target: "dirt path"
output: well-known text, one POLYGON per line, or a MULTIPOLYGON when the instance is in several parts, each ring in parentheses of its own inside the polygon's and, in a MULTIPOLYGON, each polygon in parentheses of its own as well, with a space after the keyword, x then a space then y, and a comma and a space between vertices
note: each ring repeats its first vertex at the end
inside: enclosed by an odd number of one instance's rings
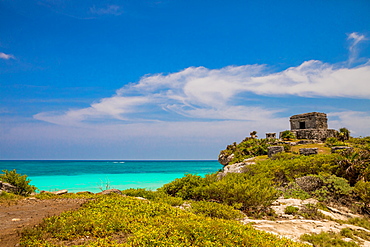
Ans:
POLYGON ((73 210, 78 208, 88 200, 86 199, 58 199, 40 200, 33 198, 28 198, 23 200, 22 200, 13 205, 0 204, 0 246, 4 247, 17 246, 19 242, 20 237, 19 233, 23 228, 41 223, 43 218, 50 216, 57 215, 65 211, 73 210))

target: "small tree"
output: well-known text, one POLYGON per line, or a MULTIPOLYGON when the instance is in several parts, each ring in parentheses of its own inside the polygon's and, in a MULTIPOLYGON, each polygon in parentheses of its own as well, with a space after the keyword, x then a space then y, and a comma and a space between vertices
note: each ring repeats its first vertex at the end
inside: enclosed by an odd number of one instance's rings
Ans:
POLYGON ((252 138, 257 138, 258 136, 257 137, 257 132, 255 131, 254 131, 250 132, 251 139, 252 138))
POLYGON ((37 188, 34 186, 28 184, 32 181, 28 179, 26 175, 21 175, 16 172, 16 169, 15 169, 11 171, 5 170, 3 170, 4 174, 0 174, 0 181, 2 181, 10 184, 16 187, 15 195, 16 194, 26 196, 36 191, 37 188))
POLYGON ((349 140, 350 135, 350 131, 346 128, 344 127, 339 129, 338 139, 341 141, 349 140))
POLYGON ((294 140, 295 138, 295 136, 291 131, 287 130, 285 132, 284 130, 281 134, 280 138, 284 140, 294 140))

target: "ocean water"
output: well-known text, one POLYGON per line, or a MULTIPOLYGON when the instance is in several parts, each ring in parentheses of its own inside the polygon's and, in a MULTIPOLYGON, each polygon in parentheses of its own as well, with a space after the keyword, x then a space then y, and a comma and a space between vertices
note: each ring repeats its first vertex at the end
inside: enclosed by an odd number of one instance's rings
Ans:
POLYGON ((86 191, 97 192, 109 188, 123 189, 134 188, 144 188, 154 190, 175 179, 183 177, 186 173, 196 174, 201 176, 218 171, 222 166, 216 161, 0 161, 0 170, 11 170, 16 169, 19 174, 26 174, 31 181, 30 184, 34 185, 40 190, 53 191, 66 189, 70 192, 86 191))

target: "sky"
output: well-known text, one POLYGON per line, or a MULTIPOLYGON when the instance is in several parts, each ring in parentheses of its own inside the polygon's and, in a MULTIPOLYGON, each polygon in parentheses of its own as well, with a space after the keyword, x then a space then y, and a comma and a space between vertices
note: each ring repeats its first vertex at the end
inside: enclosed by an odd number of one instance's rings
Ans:
POLYGON ((314 0, 310 1, 278 0, 113 0, 109 1, 95 0, 0 0, 0 160, 38 159, 42 160, 63 159, 148 160, 205 159, 216 160, 220 151, 233 142, 240 142, 254 130, 261 139, 268 132, 279 132, 290 128, 289 116, 310 112, 327 113, 329 129, 349 128, 352 136, 370 136, 370 0, 314 0))

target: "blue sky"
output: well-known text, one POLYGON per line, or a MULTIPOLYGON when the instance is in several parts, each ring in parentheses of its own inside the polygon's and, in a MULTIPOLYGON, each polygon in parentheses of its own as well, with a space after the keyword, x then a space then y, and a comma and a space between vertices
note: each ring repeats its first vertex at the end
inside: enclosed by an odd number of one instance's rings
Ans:
POLYGON ((260 137, 264 137, 266 132, 278 132, 289 128, 289 116, 314 111, 328 113, 330 128, 348 127, 353 136, 370 136, 370 0, 309 1, 266 1, 146 0, 105 1, 39 0, 0 0, 0 159, 217 159, 218 152, 233 141, 239 142, 255 129, 260 137))

